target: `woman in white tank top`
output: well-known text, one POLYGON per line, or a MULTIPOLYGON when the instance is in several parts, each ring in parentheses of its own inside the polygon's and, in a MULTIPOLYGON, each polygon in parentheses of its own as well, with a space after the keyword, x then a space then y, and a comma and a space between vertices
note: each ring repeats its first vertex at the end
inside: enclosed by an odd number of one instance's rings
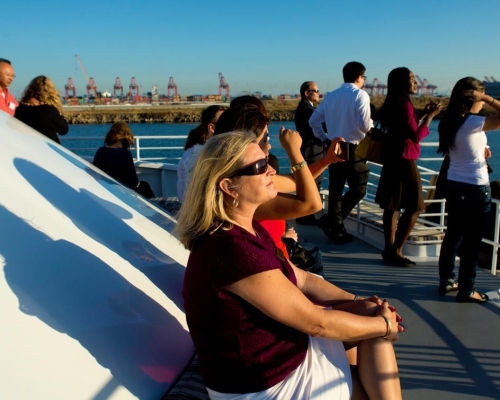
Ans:
POLYGON ((466 302, 481 303, 488 301, 488 296, 475 291, 474 286, 478 258, 483 232, 489 216, 491 201, 491 192, 485 156, 487 140, 485 132, 500 129, 500 116, 483 117, 477 115, 485 103, 490 105, 496 112, 500 114, 500 102, 485 94, 483 82, 468 76, 458 81, 453 89, 448 108, 439 125, 439 152, 449 156, 450 162, 446 184, 446 195, 448 215, 446 232, 441 249, 439 261, 439 272, 440 278, 439 293, 443 295, 458 290, 456 301, 461 303, 466 302), (458 279, 458 285, 455 279, 454 267, 457 251, 461 243, 464 250, 461 255, 458 279))

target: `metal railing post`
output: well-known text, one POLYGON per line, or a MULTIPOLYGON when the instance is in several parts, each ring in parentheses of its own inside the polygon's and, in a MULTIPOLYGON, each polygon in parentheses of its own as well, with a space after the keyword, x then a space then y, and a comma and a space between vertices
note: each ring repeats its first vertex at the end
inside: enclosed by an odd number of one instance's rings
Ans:
POLYGON ((494 202, 495 206, 495 221, 494 223, 495 225, 493 241, 494 242, 493 247, 492 253, 491 270, 491 274, 496 275, 496 269, 498 257, 499 239, 499 222, 500 206, 499 208, 500 203, 494 202))
POLYGON ((445 199, 443 199, 440 204, 440 224, 442 228, 441 227, 441 232, 444 232, 445 216, 445 199))
POLYGON ((140 155, 140 138, 136 136, 137 137, 134 137, 135 144, 136 156, 136 160, 139 161, 141 160, 140 155))

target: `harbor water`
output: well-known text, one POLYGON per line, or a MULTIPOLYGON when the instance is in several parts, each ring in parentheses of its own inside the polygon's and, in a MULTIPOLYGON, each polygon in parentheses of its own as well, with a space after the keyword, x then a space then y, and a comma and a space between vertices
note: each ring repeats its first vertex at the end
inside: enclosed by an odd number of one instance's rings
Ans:
MULTIPOLYGON (((70 125, 69 134, 60 138, 83 138, 98 137, 103 139, 90 141, 83 140, 73 141, 62 141, 64 146, 83 156, 93 156, 98 147, 102 146, 104 138, 112 124, 70 125)), ((135 136, 185 136, 198 124, 129 124, 135 136)), ((169 146, 181 148, 167 151, 154 149, 150 150, 141 149, 141 157, 151 157, 168 158, 167 162, 177 163, 178 158, 182 155, 185 139, 178 139, 163 140, 149 140, 143 144, 141 142, 141 147, 162 147, 169 146)), ((277 156, 280 160, 280 165, 283 169, 281 173, 287 173, 288 164, 285 153, 279 144, 279 131, 281 126, 290 129, 295 129, 294 121, 283 121, 281 122, 271 122, 269 128, 270 142, 272 146, 271 153, 277 156)), ((488 160, 493 171, 490 175, 491 181, 500 179, 500 131, 487 132, 488 144, 492 152, 492 158, 488 160)), ((432 121, 430 129, 430 134, 422 143, 437 142, 438 138, 437 128, 439 121, 432 121)), ((435 147, 422 147, 421 158, 439 157, 435 147)), ((441 164, 440 160, 431 162, 419 163, 433 170, 439 170, 441 164)), ((135 157, 134 150, 131 151, 135 157)))

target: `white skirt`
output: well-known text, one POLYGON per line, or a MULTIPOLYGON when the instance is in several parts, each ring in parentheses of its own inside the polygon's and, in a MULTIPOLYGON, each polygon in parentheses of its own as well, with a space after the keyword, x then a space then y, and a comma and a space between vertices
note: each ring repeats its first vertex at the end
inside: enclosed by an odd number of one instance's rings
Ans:
POLYGON ((258 400, 307 399, 321 400, 325 399, 346 400, 350 399, 352 394, 352 382, 350 368, 342 342, 319 338, 309 336, 309 343, 306 357, 297 369, 290 374, 282 381, 268 389, 256 393, 240 394, 220 393, 207 388, 211 400, 258 400))

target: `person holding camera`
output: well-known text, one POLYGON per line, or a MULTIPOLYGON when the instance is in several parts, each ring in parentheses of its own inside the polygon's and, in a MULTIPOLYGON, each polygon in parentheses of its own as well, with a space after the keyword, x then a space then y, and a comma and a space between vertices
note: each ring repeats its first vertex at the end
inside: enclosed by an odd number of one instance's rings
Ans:
POLYGON ((328 142, 335 138, 341 137, 345 139, 346 147, 344 154, 345 163, 330 164, 329 169, 329 190, 328 213, 320 219, 319 225, 327 236, 339 245, 349 242, 353 239, 353 235, 347 232, 343 222, 350 212, 366 194, 366 188, 369 176, 369 168, 364 160, 354 154, 356 147, 373 125, 370 107, 370 98, 366 91, 361 90, 366 80, 365 72, 366 68, 360 62, 349 62, 344 66, 343 71, 344 84, 338 89, 328 94, 310 117, 309 122, 315 136, 323 141, 328 142), (343 195, 344 187, 346 180, 349 187, 348 191, 343 195), (323 128, 322 123, 326 124, 327 134, 323 128))
POLYGON ((441 103, 431 103, 427 104, 422 114, 417 117, 409 96, 416 94, 418 89, 415 75, 408 68, 402 67, 391 70, 388 79, 387 96, 379 112, 381 125, 387 129, 387 138, 384 143, 383 166, 375 200, 383 210, 383 222, 385 245, 381 255, 385 264, 393 266, 407 267, 414 266, 414 262, 403 256, 402 249, 415 224, 420 212, 424 210, 424 206, 421 181, 416 162, 420 154, 420 141, 429 135, 429 126, 434 117, 441 111, 441 103), (400 215, 401 208, 405 211, 400 215))

